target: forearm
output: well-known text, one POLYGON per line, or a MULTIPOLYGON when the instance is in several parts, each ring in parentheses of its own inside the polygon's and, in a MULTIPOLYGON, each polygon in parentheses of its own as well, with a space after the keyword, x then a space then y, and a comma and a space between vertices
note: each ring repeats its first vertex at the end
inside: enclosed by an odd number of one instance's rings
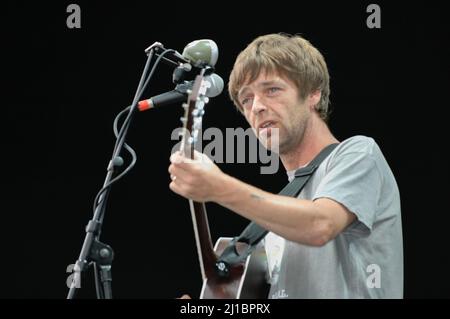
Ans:
POLYGON ((329 226, 325 216, 321 213, 316 204, 312 201, 277 195, 269 193, 240 181, 225 174, 221 189, 215 201, 221 205, 257 223, 263 227, 289 240, 305 244, 318 246, 322 245, 329 240, 329 226))

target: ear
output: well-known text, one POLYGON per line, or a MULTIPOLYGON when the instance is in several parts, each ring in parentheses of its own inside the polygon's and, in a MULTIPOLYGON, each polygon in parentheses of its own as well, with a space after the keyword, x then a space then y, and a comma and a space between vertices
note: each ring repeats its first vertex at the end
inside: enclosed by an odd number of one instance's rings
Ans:
POLYGON ((311 111, 315 110, 317 105, 319 102, 321 98, 321 91, 319 90, 317 90, 309 94, 308 99, 308 103, 311 111))

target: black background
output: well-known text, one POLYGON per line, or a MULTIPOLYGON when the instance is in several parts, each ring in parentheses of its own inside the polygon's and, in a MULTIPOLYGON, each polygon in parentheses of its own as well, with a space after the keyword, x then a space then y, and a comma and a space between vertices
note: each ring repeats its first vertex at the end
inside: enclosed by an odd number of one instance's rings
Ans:
MULTIPOLYGON (((267 3, 221 2, 169 3, 157 6, 155 2, 77 2, 81 8, 81 29, 69 29, 66 24, 68 2, 33 3, 3 2, 1 11, 2 67, 2 99, 3 157, 1 243, 1 275, 0 296, 4 298, 66 298, 66 267, 77 259, 85 235, 84 227, 92 215, 92 202, 104 179, 114 140, 112 125, 115 115, 132 100, 146 57, 143 50, 156 40, 181 52, 186 44, 196 39, 211 38, 219 45, 220 55, 215 69, 226 81, 236 56, 257 35, 276 32, 299 33, 311 41, 325 56, 331 76, 331 98, 333 110, 330 127, 339 140, 358 134, 372 136, 381 147, 396 177, 401 192, 405 255, 405 298, 450 298, 448 232, 448 159, 444 153, 447 146, 447 117, 449 81, 449 30, 445 12, 438 4, 427 1, 386 3, 377 1, 381 8, 381 29, 369 29, 366 24, 368 2, 317 2, 283 1, 267 3)), ((185 292, 197 296, 202 285, 187 200, 169 191, 167 170, 171 148, 177 142, 169 140, 172 130, 180 125, 181 105, 140 113, 132 124, 128 140, 138 154, 137 166, 112 190, 103 228, 102 240, 114 248, 116 255, 113 265, 113 290, 116 298, 173 298, 185 292)), ((275 175, 259 175, 259 164, 218 164, 223 171, 271 192, 278 192, 287 180, 282 169, 275 175)), ((208 104, 203 127, 247 127, 245 121, 235 109, 225 92, 208 104)), ((215 204, 207 203, 213 241, 220 236, 235 236, 248 221, 215 204)), ((144 96, 150 96, 172 89, 172 69, 162 64, 144 96)), ((94 298, 95 294, 92 270, 83 276, 80 298, 94 298)))

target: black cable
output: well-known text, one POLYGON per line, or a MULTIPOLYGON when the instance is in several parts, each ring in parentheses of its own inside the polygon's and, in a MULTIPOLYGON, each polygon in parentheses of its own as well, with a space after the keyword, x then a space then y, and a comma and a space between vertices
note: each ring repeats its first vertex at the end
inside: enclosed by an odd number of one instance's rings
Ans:
MULTIPOLYGON (((137 157, 135 152, 129 145, 124 142, 125 137, 131 123, 131 119, 133 115, 136 110, 137 102, 140 98, 144 92, 156 69, 164 55, 175 51, 171 49, 167 49, 160 54, 154 64, 151 70, 140 89, 136 94, 134 99, 135 103, 134 107, 131 108, 133 105, 127 107, 120 112, 115 118, 113 127, 114 133, 116 137, 116 141, 113 154, 115 154, 118 146, 122 143, 125 148, 132 156, 132 160, 128 167, 104 186, 100 190, 97 194, 94 200, 93 211, 95 212, 97 206, 101 203, 99 199, 103 193, 110 188, 113 184, 119 180, 124 176, 134 167, 137 160, 137 157), (127 116, 121 126, 119 132, 117 132, 117 125, 119 118, 127 111, 129 111, 127 116)), ((102 211, 101 217, 99 221, 102 222, 104 213, 102 211)), ((144 70, 145 73, 148 68, 148 64, 144 70)), ((103 197, 102 201, 106 199, 103 197)))
MULTIPOLYGON (((117 148, 124 146, 126 150, 132 155, 132 161, 128 167, 120 174, 111 180, 99 190, 94 200, 93 211, 95 216, 96 208, 104 202, 97 216, 97 221, 101 224, 103 224, 103 220, 105 215, 106 205, 109 195, 109 191, 113 183, 117 181, 129 172, 135 165, 137 158, 135 151, 130 146, 125 143, 125 139, 135 108, 128 107, 118 114, 115 119, 113 128, 116 139, 113 151, 112 161, 114 161, 122 150, 117 148), (121 127, 119 132, 117 132, 117 124, 119 119, 128 109, 129 111, 128 115, 121 127)), ((153 54, 153 49, 148 56, 133 102, 133 105, 135 105, 144 91, 148 83, 151 76, 160 60, 159 58, 153 67, 151 72, 145 81, 143 81, 148 71, 153 54)), ((104 288, 101 283, 98 272, 98 265, 94 264, 95 282, 96 294, 99 299, 103 299, 105 296, 104 288)), ((101 234, 101 228, 100 226, 98 232, 95 236, 98 241, 101 234)), ((108 169, 114 170, 115 164, 110 162, 108 169)))
MULTIPOLYGON (((123 134, 128 128, 128 123, 130 120, 136 109, 137 104, 140 98, 145 90, 155 71, 160 62, 164 57, 164 55, 169 54, 167 53, 175 52, 175 50, 171 49, 166 49, 159 55, 154 64, 149 74, 144 82, 140 88, 138 85, 138 89, 132 103, 132 108, 128 114, 128 115, 123 124, 119 133, 120 137, 117 138, 116 141, 115 149, 116 151, 117 145, 120 145, 120 141, 124 138, 125 138, 125 134, 123 134), (126 126, 126 129, 123 128, 126 126)), ((143 72, 146 72, 148 68, 148 66, 147 65, 143 72)))
MULTIPOLYGON (((137 159, 136 154, 133 149, 126 144, 125 140, 131 121, 133 115, 137 109, 137 103, 148 84, 157 66, 165 54, 175 51, 170 49, 164 51, 158 58, 153 67, 148 75, 147 74, 150 63, 154 53, 154 49, 150 51, 135 94, 131 107, 127 107, 128 115, 120 128, 119 132, 117 132, 117 124, 119 119, 125 112, 121 111, 114 121, 114 131, 116 135, 116 141, 110 163, 108 166, 108 171, 104 185, 97 194, 94 201, 94 215, 86 230, 86 236, 78 259, 76 263, 80 268, 78 272, 85 270, 85 262, 89 260, 93 243, 97 241, 98 243, 101 231, 101 226, 106 208, 107 200, 109 196, 111 185, 128 173, 135 164, 137 159), (123 146, 129 151, 132 157, 130 165, 120 174, 114 178, 112 178, 115 166, 122 166, 115 163, 122 150, 123 146)), ((95 269, 95 281, 97 296, 99 298, 111 298, 110 291, 110 286, 107 282, 103 287, 98 274, 97 264, 94 261, 87 264, 88 268, 93 262, 95 269)), ((73 299, 76 292, 76 286, 71 286, 66 299, 73 299)))

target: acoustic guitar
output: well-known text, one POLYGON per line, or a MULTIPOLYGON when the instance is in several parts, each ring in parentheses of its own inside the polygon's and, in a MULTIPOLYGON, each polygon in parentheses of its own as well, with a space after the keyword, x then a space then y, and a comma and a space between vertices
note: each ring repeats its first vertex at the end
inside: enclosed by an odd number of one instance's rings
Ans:
MULTIPOLYGON (((232 265, 227 276, 221 276, 216 268, 218 257, 233 238, 219 238, 213 248, 206 210, 204 203, 188 200, 191 213, 203 284, 200 295, 200 299, 212 299, 267 298, 269 287, 266 280, 267 259, 263 245, 259 245, 245 261, 237 265, 232 265)), ((194 159, 194 149, 198 138, 205 106, 208 102, 206 92, 211 84, 205 79, 205 68, 196 78, 192 88, 189 92, 187 102, 183 103, 184 115, 181 119, 183 126, 181 133, 181 139, 180 152, 186 157, 194 159)), ((239 252, 247 247, 244 243, 237 243, 236 248, 239 252)))

